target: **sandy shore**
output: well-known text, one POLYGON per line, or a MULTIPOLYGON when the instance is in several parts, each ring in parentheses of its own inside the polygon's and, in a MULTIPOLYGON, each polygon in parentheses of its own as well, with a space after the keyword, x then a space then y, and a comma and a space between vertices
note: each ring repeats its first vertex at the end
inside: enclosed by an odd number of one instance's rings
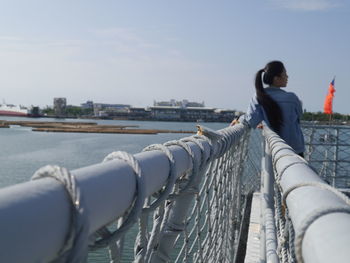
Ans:
POLYGON ((32 127, 32 131, 43 132, 63 132, 86 133, 107 133, 130 134, 147 134, 170 133, 195 133, 195 131, 171 130, 147 129, 138 129, 139 125, 99 125, 93 122, 52 122, 19 121, 12 121, 0 120, 0 128, 8 128, 12 125, 16 125, 26 127, 32 127))

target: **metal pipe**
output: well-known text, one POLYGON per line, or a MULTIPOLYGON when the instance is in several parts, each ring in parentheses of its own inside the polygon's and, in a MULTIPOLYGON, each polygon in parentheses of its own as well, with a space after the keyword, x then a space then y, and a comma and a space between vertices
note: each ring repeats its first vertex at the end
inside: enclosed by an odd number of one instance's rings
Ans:
POLYGON ((281 180, 279 181, 296 234, 296 241, 295 246, 298 262, 316 262, 320 263, 327 262, 348 262, 350 257, 350 251, 347 246, 350 242, 350 209, 349 200, 338 191, 325 183, 308 165, 304 160, 300 157, 288 146, 272 131, 264 124, 264 130, 267 142, 270 146, 276 171, 281 180))
POLYGON ((262 219, 262 228, 261 251, 260 255, 262 256, 261 259, 262 262, 266 261, 267 262, 277 263, 279 260, 277 253, 277 237, 274 218, 275 214, 274 207, 274 176, 272 164, 271 159, 271 153, 268 145, 265 143, 265 153, 263 158, 262 167, 262 174, 263 186, 261 190, 262 194, 262 219))

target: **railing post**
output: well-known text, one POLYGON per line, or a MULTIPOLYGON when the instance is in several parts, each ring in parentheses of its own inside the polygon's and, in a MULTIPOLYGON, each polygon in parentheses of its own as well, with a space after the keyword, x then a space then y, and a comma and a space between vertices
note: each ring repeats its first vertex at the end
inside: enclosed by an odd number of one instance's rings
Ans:
POLYGON ((334 163, 332 177, 332 186, 335 187, 336 187, 336 180, 338 169, 337 170, 338 166, 337 160, 338 160, 339 142, 339 128, 336 128, 335 131, 336 135, 335 136, 335 143, 334 160, 335 161, 334 163))
POLYGON ((265 182, 265 175, 266 175, 265 171, 265 167, 266 151, 266 143, 264 139, 263 141, 263 147, 264 151, 263 156, 261 162, 261 207, 260 214, 261 212, 260 219, 260 225, 261 223, 260 230, 260 258, 262 263, 267 261, 266 260, 266 239, 265 226, 264 222, 265 222, 264 210, 263 208, 265 203, 264 200, 264 195, 263 197, 265 186, 264 188, 265 182))
POLYGON ((264 143, 265 148, 264 155, 262 161, 262 168, 261 181, 262 185, 261 192, 261 211, 262 215, 261 217, 262 221, 261 232, 261 251, 260 249, 261 262, 280 262, 277 253, 277 245, 276 230, 274 218, 274 175, 271 158, 271 152, 268 145, 264 143))

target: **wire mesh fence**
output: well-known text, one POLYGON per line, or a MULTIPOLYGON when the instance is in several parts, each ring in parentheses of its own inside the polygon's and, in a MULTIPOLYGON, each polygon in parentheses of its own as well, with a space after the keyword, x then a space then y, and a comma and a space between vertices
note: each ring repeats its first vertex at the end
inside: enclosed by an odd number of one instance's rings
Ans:
MULTIPOLYGON (((336 188, 344 193, 350 189, 350 127, 344 126, 317 125, 311 124, 303 124, 303 131, 306 147, 305 156, 306 164, 314 170, 326 183, 322 189, 326 189, 332 193, 337 192, 336 188)), ((274 189, 274 197, 275 221, 277 244, 277 254, 279 258, 279 262, 287 263, 299 262, 296 250, 300 251, 296 236, 301 230, 293 226, 289 208, 286 203, 283 203, 282 198, 285 198, 285 193, 283 193, 278 173, 274 167, 275 182, 274 189)), ((303 183, 299 183, 300 187, 304 185, 310 184, 307 180, 303 183)), ((309 215, 305 212, 310 218, 315 215, 309 212, 309 215)), ((307 200, 303 199, 303 202, 308 201, 312 203, 312 199, 307 200)))
POLYGON ((324 180, 331 185, 337 188, 350 188, 350 127, 346 126, 334 126, 318 125, 304 124, 303 129, 306 146, 306 151, 305 158, 309 163, 324 180))
MULTIPOLYGON (((233 262, 236 254, 240 236, 240 227, 243 220, 244 202, 247 195, 253 191, 259 191, 260 186, 261 162, 264 153, 262 143, 264 138, 260 129, 256 129, 245 132, 237 143, 219 158, 212 161, 208 166, 192 202, 189 214, 177 236, 170 261, 175 262, 233 262)), ((306 145, 305 158, 313 169, 327 182, 331 185, 338 188, 350 188, 350 127, 342 126, 325 126, 304 124, 303 129, 306 145)), ((133 262, 134 252, 133 243, 137 234, 137 226, 129 232, 124 247, 124 254, 121 258, 121 262, 133 262)), ((149 230, 161 211, 163 214, 171 205, 172 200, 168 200, 164 206, 149 215, 149 230)), ((99 257, 106 257, 106 250, 90 253, 89 262, 99 261, 99 257)), ((281 234, 293 238, 293 231, 287 235, 284 226, 281 234)), ((292 260, 293 252, 284 257, 286 262, 292 260)), ((288 223, 275 221, 279 224, 288 223)))
MULTIPOLYGON (((195 195, 191 202, 188 215, 181 225, 169 226, 178 229, 170 258, 162 258, 162 251, 158 251, 160 258, 149 257, 145 262, 163 262, 167 261, 174 262, 232 262, 236 252, 240 236, 240 230, 243 219, 243 214, 245 199, 248 193, 259 189, 260 183, 260 165, 262 153, 261 147, 262 137, 260 130, 250 131, 246 130, 234 145, 218 158, 212 160, 203 174, 197 190, 188 194, 195 195)), ((153 212, 148 214, 148 228, 150 232, 145 234, 145 238, 149 241, 155 223, 160 217, 164 218, 168 217, 178 199, 169 199, 153 212)), ((124 240, 123 253, 117 260, 110 262, 132 262, 138 251, 134 249, 139 229, 135 225, 124 240)), ((105 262, 109 252, 105 249, 89 252, 89 262, 105 262)))

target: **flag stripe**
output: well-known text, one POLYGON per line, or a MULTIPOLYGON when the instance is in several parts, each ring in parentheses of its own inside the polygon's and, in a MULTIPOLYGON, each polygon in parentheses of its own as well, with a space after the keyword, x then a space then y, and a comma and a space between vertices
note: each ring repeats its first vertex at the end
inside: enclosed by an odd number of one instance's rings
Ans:
POLYGON ((333 99, 335 91, 336 91, 334 87, 335 82, 335 78, 334 77, 329 86, 328 93, 325 100, 324 105, 324 113, 327 114, 331 114, 333 113, 332 106, 333 99))

